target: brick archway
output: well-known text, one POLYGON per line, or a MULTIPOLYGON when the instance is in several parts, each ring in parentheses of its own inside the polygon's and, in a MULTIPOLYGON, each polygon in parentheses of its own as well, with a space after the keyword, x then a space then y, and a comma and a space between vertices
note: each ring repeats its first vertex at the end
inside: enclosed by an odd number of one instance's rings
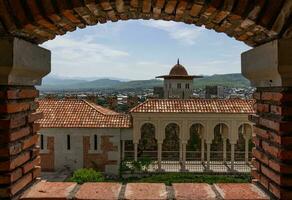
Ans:
MULTIPOLYGON (((256 179, 263 188, 278 199, 291 199, 292 177, 291 140, 292 122, 291 118, 292 86, 292 63, 291 59, 292 41, 292 0, 116 0, 112 1, 102 0, 0 0, 0 7, 0 139, 1 152, 0 173, 0 182, 1 187, 0 198, 15 199, 33 183, 40 174, 37 140, 38 124, 33 122, 43 117, 41 113, 36 113, 37 104, 34 100, 38 95, 34 85, 39 84, 42 77, 50 72, 50 52, 37 45, 69 31, 92 25, 113 21, 135 19, 152 19, 171 20, 199 26, 203 25, 218 32, 223 32, 239 41, 243 41, 248 45, 256 48, 242 54, 242 72, 257 88, 254 98, 256 99, 256 115, 251 116, 250 120, 254 122, 255 146, 253 153, 253 164, 252 177, 256 179)), ((206 141, 208 151, 210 151, 210 141, 206 141)), ((134 145, 136 153, 138 144, 134 145)), ((207 155, 207 161, 211 157, 207 155)))
POLYGON ((99 1, 91 0, 42 0, 38 1, 34 0, 25 1, 15 0, 10 1, 0 1, 0 35, 3 34, 19 37, 34 43, 40 43, 52 39, 57 35, 62 35, 69 31, 73 31, 77 28, 84 28, 88 25, 93 25, 109 21, 113 21, 135 19, 153 19, 172 20, 200 26, 204 25, 207 29, 212 29, 218 32, 223 32, 237 40, 242 41, 251 46, 257 46, 277 38, 291 38, 290 10, 292 6, 291 0, 240 0, 236 1, 232 0, 103 0, 99 1))

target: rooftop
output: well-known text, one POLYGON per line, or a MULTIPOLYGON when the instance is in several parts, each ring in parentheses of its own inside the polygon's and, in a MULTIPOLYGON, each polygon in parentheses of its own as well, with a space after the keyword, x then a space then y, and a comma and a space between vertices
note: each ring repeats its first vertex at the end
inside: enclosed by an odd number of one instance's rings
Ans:
POLYGON ((241 113, 250 114, 255 112, 253 106, 255 102, 254 100, 230 99, 189 99, 185 100, 181 99, 150 99, 135 107, 130 111, 133 113, 191 113, 232 113, 236 114, 237 113, 241 113))
POLYGON ((129 128, 131 125, 130 116, 122 114, 117 113, 111 110, 95 104, 95 103, 84 100, 72 99, 63 100, 49 99, 43 99, 38 101, 40 106, 39 105, 38 111, 44 112, 44 118, 38 121, 41 125, 42 128, 129 128))

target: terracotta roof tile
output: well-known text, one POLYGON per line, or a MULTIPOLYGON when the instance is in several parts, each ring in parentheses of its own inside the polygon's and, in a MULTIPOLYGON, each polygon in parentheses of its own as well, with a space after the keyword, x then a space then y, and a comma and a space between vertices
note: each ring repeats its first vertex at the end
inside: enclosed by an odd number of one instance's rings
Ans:
POLYGON ((83 100, 72 99, 68 100, 43 99, 38 101, 40 105, 38 111, 44 112, 44 118, 38 121, 41 123, 41 127, 46 128, 108 128, 127 128, 131 127, 131 123, 129 115, 120 114, 90 102, 83 100))
POLYGON ((190 99, 186 100, 172 99, 150 99, 137 106, 130 111, 133 113, 172 113, 176 112, 181 113, 254 113, 253 105, 255 104, 254 100, 230 99, 225 99, 221 100, 217 99, 190 99))

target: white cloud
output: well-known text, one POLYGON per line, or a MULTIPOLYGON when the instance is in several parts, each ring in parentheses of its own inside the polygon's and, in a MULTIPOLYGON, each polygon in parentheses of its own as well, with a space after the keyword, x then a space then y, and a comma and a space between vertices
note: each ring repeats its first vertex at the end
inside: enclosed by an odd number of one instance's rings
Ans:
POLYGON ((177 22, 169 21, 164 21, 158 20, 160 21, 154 20, 150 20, 148 21, 141 21, 141 25, 142 24, 146 26, 161 30, 167 32, 170 38, 174 39, 186 45, 194 45, 196 42, 202 31, 203 30, 199 28, 194 26, 188 26, 177 22))

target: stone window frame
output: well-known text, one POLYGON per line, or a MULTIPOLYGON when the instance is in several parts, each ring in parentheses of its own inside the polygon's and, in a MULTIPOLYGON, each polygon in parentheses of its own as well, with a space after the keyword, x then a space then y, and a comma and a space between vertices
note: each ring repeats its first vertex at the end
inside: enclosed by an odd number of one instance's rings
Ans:
POLYGON ((101 135, 99 134, 93 134, 91 135, 90 136, 90 141, 89 143, 90 147, 88 153, 93 154, 101 153, 101 135), (94 146, 95 140, 94 142, 95 135, 97 136, 97 148, 95 151, 94 146))

